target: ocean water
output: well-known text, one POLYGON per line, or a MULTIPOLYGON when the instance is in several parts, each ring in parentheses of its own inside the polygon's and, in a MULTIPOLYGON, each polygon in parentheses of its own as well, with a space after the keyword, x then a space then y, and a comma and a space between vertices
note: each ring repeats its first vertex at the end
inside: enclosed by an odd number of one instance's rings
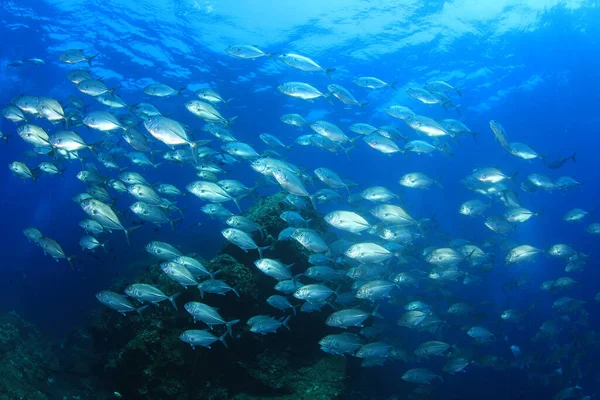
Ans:
MULTIPOLYGON (((66 109, 69 95, 81 98, 87 106, 84 112, 109 109, 78 90, 65 76, 73 69, 85 69, 115 91, 129 105, 141 102, 153 103, 163 114, 186 125, 196 140, 213 139, 209 146, 220 153, 222 143, 201 129, 206 124, 183 107, 199 88, 212 88, 231 102, 217 107, 226 118, 238 117, 231 125, 232 135, 261 153, 269 148, 258 136, 266 131, 289 145, 301 135, 315 133, 307 126, 301 130, 280 122, 281 115, 297 112, 309 121, 324 120, 337 124, 351 139, 359 136, 349 131, 350 124, 392 125, 411 140, 430 139, 384 112, 387 107, 400 104, 432 119, 459 119, 477 134, 442 139, 452 148, 453 155, 381 154, 358 137, 347 155, 304 146, 276 150, 287 160, 313 176, 314 184, 306 184, 310 194, 325 186, 311 172, 324 166, 357 184, 349 189, 355 194, 370 186, 385 186, 401 197, 399 203, 415 218, 434 218, 438 227, 400 252, 410 258, 407 266, 393 261, 392 271, 431 271, 422 254, 427 247, 447 247, 452 239, 465 239, 483 248, 495 260, 489 272, 460 263, 459 269, 480 281, 470 286, 460 280, 441 285, 425 276, 417 289, 394 289, 392 299, 378 299, 388 332, 384 340, 405 343, 410 354, 420 342, 442 339, 475 362, 454 375, 442 372, 443 361, 388 360, 382 367, 360 368, 360 360, 347 355, 346 390, 339 398, 391 398, 411 395, 417 398, 551 398, 564 388, 579 386, 572 399, 598 394, 600 373, 593 361, 599 354, 594 334, 598 331, 598 236, 586 232, 586 226, 599 220, 592 214, 581 224, 570 224, 561 219, 569 209, 598 210, 599 178, 598 172, 600 80, 600 9, 596 0, 468 1, 255 1, 39 1, 2 1, 0 9, 0 107, 6 107, 18 95, 47 96, 59 100, 66 109), (507 210, 496 197, 473 193, 459 182, 477 168, 494 167, 514 177, 508 187, 518 193, 522 206, 540 213, 504 236, 487 229, 483 217, 469 218, 458 213, 461 203, 476 197, 493 205, 484 216, 501 215, 507 210), (503 257, 515 245, 528 244, 544 250, 562 242, 589 256, 584 272, 564 273, 565 260, 543 254, 533 262, 506 266, 503 257), (343 85, 365 108, 319 98, 311 102, 281 94, 278 86, 289 81, 306 82, 326 94, 328 84, 343 85), (395 325, 405 303, 414 300, 426 300, 445 324, 434 333, 409 330, 395 325), (510 141, 525 143, 549 160, 576 153, 576 163, 568 160, 560 169, 549 169, 540 159, 524 160, 507 153, 494 138, 489 120, 501 122, 510 141), (440 79, 461 91, 447 93, 458 108, 423 104, 405 91, 440 79), (525 192, 518 187, 532 173, 573 177, 583 184, 568 190, 525 192), (444 379, 426 386, 431 393, 413 393, 418 386, 399 380, 409 368, 428 367, 444 379), (336 68, 330 79, 322 72, 307 73, 283 64, 277 56, 294 52, 311 58, 324 68, 336 68), (409 172, 422 172, 442 183, 423 190, 402 187, 397 180, 409 172), (230 45, 252 45, 274 56, 243 60, 224 51, 230 45), (474 344, 463 328, 484 325, 495 335, 495 342, 487 347, 474 344), (446 314, 447 307, 460 299, 479 309, 479 315, 457 320, 446 314), (153 82, 184 89, 182 94, 161 98, 145 95, 142 89, 153 82), (542 322, 553 320, 561 326, 560 335, 542 343, 533 340, 542 322), (574 313, 553 312, 552 303, 563 295, 586 302, 574 313), (578 281, 574 289, 544 292, 539 284, 565 276, 578 281), (360 76, 374 76, 396 86, 372 90, 352 83, 360 76), (94 61, 69 65, 58 58, 68 49, 80 49, 94 61), (502 369, 485 368, 478 359, 485 353, 504 359, 502 369), (504 309, 518 309, 526 317, 509 325, 498 317, 504 309), (572 344, 570 354, 556 362, 547 359, 557 348, 572 344), (526 275, 531 279, 523 288, 509 289, 510 283, 526 275), (44 60, 43 65, 10 63, 33 58, 44 60), (509 351, 513 343, 522 349, 522 362, 509 351)), ((82 163, 61 161, 63 176, 40 176, 36 183, 16 177, 8 168, 0 169, 2 278, 0 282, 0 310, 14 310, 50 340, 59 340, 109 312, 122 317, 98 302, 94 294, 102 290, 123 291, 125 282, 134 284, 155 260, 143 248, 154 239, 175 245, 184 253, 212 259, 226 242, 220 232, 226 224, 199 211, 204 202, 190 194, 176 199, 185 216, 175 231, 148 223, 132 234, 130 247, 121 232, 101 235, 107 251, 84 252, 77 243, 84 232, 77 224, 87 216, 71 198, 87 188, 76 177, 82 163), (23 236, 21 229, 32 226, 59 242, 67 255, 73 255, 74 272, 64 260, 56 262, 23 236)), ((142 173, 149 181, 170 183, 181 189, 198 178, 193 164, 176 165, 165 161, 160 167, 142 169, 118 156, 118 167, 142 173)), ((33 167, 50 156, 26 157, 32 147, 17 135, 18 124, 1 118, 0 133, 10 136, 6 146, 0 144, 0 165, 20 160, 33 167)), ((263 179, 245 160, 226 166, 228 179, 237 179, 266 197, 285 189, 263 179)), ((357 211, 375 225, 369 211, 373 204, 348 205, 345 188, 340 190, 341 202, 317 205, 318 218, 338 209, 357 211)), ((260 339, 303 348, 319 357, 326 356, 315 342, 303 341, 283 330, 260 339)), ((123 224, 128 227, 141 222, 128 208, 133 197, 112 191, 123 224)), ((342 237, 355 241, 382 241, 366 232, 359 237, 330 227, 327 241, 342 237)), ((70 127, 93 144, 107 135, 77 122, 70 127)), ((80 155, 113 178, 120 172, 103 167, 86 149, 80 155)), ((289 322, 292 331, 315 321, 300 314, 289 322)), ((31 118, 51 134, 63 127, 31 118)), ((244 316, 234 336, 249 337, 244 316)), ((256 313, 284 314, 257 303, 256 313)), ((240 200, 244 212, 258 201, 251 197, 240 200)), ((133 393, 130 389, 113 384, 103 390, 133 393)), ((156 140, 151 146, 162 153, 171 149, 156 140)), ((210 297, 210 304, 219 308, 221 297, 210 297)), ((122 140, 112 146, 133 150, 122 140)), ((141 122, 135 129, 150 137, 141 122)), ((223 351, 216 342, 212 350, 200 349, 194 351, 223 351)), ((323 309, 321 324, 332 310, 323 309)), ((254 274, 262 274, 245 258, 254 274)), ((333 327, 324 334, 341 333, 333 327)), ((178 312, 184 318, 183 302, 178 312)), ((249 259, 259 258, 250 250, 249 259)))

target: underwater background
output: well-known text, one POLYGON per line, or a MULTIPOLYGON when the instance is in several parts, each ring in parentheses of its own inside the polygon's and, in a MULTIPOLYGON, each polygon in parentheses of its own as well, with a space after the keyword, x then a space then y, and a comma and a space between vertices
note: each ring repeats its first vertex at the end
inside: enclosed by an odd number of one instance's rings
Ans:
MULTIPOLYGON (((290 316, 289 328, 264 336, 248 332, 245 322, 254 315, 288 316, 266 304, 276 282, 255 269, 256 251, 243 252, 221 236, 226 224, 201 212, 202 201, 189 194, 176 200, 184 216, 175 229, 141 221, 128 208, 133 201, 128 194, 114 195, 123 226, 143 226, 131 234, 131 247, 119 231, 102 235, 106 251, 85 252, 78 244, 84 232, 77 224, 87 216, 71 198, 87 188, 76 176, 85 162, 97 163, 101 172, 116 178, 120 170, 107 171, 90 152, 82 152, 83 160, 61 161, 62 176, 40 176, 36 181, 19 179, 7 168, 0 169, 1 207, 0 352, 6 372, 0 380, 0 399, 124 398, 171 399, 237 398, 459 399, 592 398, 600 391, 598 285, 598 235, 586 232, 585 226, 597 220, 600 175, 598 170, 600 82, 600 8, 597 0, 468 1, 217 1, 0 1, 0 107, 7 107, 19 95, 52 97, 66 107, 69 95, 82 97, 87 111, 108 109, 82 93, 65 76, 75 68, 85 69, 115 91, 129 105, 145 102, 155 105, 163 115, 185 124, 196 139, 214 139, 208 146, 221 153, 221 144, 202 129, 204 123, 183 107, 198 89, 211 88, 232 101, 218 109, 228 118, 238 116, 229 128, 235 137, 261 153, 269 147, 258 138, 265 131, 289 145, 311 128, 296 129, 279 121, 283 114, 298 113, 308 121, 325 120, 338 124, 353 139, 350 124, 392 125, 412 140, 418 138, 408 125, 384 112, 389 106, 402 105, 436 120, 455 117, 478 135, 448 139, 453 155, 381 154, 357 139, 346 155, 308 146, 277 149, 282 158, 310 174, 322 166, 353 182, 349 190, 358 193, 369 186, 383 186, 400 195, 399 203, 412 215, 436 220, 436 232, 404 247, 410 266, 392 270, 430 270, 421 253, 427 247, 444 247, 458 238, 483 246, 494 262, 491 271, 468 272, 482 279, 470 286, 456 280, 440 286, 424 279, 417 289, 394 289, 391 298, 377 299, 383 319, 368 319, 365 325, 385 325, 379 339, 407 352, 406 357, 387 356, 384 364, 365 368, 357 357, 324 353, 317 342, 325 335, 343 332, 324 323, 333 308, 290 316), (460 181, 481 167, 494 167, 514 177, 524 207, 541 213, 504 236, 488 230, 481 219, 459 215, 460 204, 475 197, 460 181), (164 275, 157 260, 143 248, 150 240, 171 243, 184 254, 200 259, 241 294, 210 295, 202 300, 196 288, 183 289, 164 275), (195 327, 183 306, 188 301, 207 301, 229 319, 240 318, 226 349, 219 343, 193 350, 178 338, 183 330, 195 327), (178 312, 166 304, 123 316, 99 303, 95 294, 103 290, 120 291, 135 282, 152 283, 169 295, 180 292, 178 312), (564 242, 586 255, 586 269, 565 275, 565 260, 542 254, 533 262, 509 266, 503 260, 510 247, 527 243, 544 250, 564 242), (332 82, 347 87, 364 107, 349 106, 318 97, 313 103, 283 95, 277 87, 289 81, 307 82, 325 93, 332 82), (511 140, 527 144, 549 158, 577 156, 555 171, 540 160, 523 161, 504 151, 488 126, 491 119, 500 122, 511 140), (472 364, 456 374, 442 373, 444 359, 415 360, 411 353, 421 342, 441 339, 472 364), (444 323, 431 333, 398 326, 396 322, 407 302, 425 300, 444 323), (462 93, 452 95, 453 107, 423 104, 408 95, 405 89, 432 81, 445 81, 462 93), (522 191, 517 185, 532 173, 573 177, 582 184, 568 190, 522 191), (75 267, 55 261, 21 234, 24 227, 34 227, 59 242, 75 267), (302 72, 277 61, 282 53, 299 53, 336 70, 330 74, 302 72), (440 180, 441 185, 422 190, 400 187, 400 176, 417 171, 440 180), (422 385, 400 379, 408 369, 426 367, 443 378, 422 385), (246 59, 225 52, 230 45, 252 45, 274 56, 246 59), (541 291, 540 284, 563 276, 577 280, 576 286, 562 293, 541 291), (493 344, 475 344, 464 329, 476 325, 484 325, 496 336, 493 344), (477 313, 459 320, 447 315, 446 308, 460 299, 478 309, 477 313), (185 91, 165 98, 149 97, 142 89, 153 82, 185 91), (353 84, 355 78, 372 75, 396 86, 373 90, 353 84), (94 61, 71 65, 58 59, 68 49, 80 49, 94 61), (576 207, 591 212, 584 225, 563 222, 564 213, 576 207), (553 302, 564 295, 583 303, 563 314, 553 309, 553 302), (551 319, 561 327, 550 339, 534 340, 541 325, 551 319), (525 317, 511 325, 498 317, 504 309, 519 309, 525 317), (486 354, 498 357, 490 366, 480 359, 486 354), (523 356, 512 353, 510 345, 518 345, 523 356), (527 284, 514 286, 524 276, 527 284)), ((226 179, 236 179, 260 193, 240 200, 242 211, 265 229, 267 237, 254 236, 270 258, 294 265, 294 275, 305 272, 309 252, 296 243, 276 239, 286 225, 278 216, 290 207, 284 200, 287 192, 249 167, 248 159, 226 165, 226 179)), ((344 187, 339 202, 309 206, 300 212, 330 243, 342 236, 356 243, 375 236, 340 233, 325 223, 322 217, 333 210, 352 209, 369 216, 368 207, 349 205, 344 187)), ((198 178, 193 164, 164 163, 157 168, 137 168, 121 155, 116 159, 120 169, 141 172, 149 181, 170 183, 182 190, 198 178)), ((18 160, 34 165, 40 162, 25 155, 33 147, 18 136, 16 124, 2 117, 0 132, 9 139, 0 146, 1 165, 18 160)), ((106 135, 77 122, 71 127, 90 143, 102 141, 106 135)), ((502 215, 504 208, 495 198, 480 196, 502 215)), ((62 127, 31 119, 51 133, 62 127)), ((316 179, 306 186, 311 193, 325 186, 316 179)), ((340 307, 373 309, 372 301, 340 307)), ((152 146, 162 153, 171 149, 156 141, 152 146)), ((112 145, 132 151, 123 140, 112 145)), ((135 128, 147 134, 142 122, 135 128)))

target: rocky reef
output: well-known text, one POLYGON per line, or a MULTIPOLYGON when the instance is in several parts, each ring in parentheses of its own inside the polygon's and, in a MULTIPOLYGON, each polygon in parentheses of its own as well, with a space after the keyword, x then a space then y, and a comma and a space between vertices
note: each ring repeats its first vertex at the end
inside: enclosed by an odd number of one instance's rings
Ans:
POLYGON ((0 400, 42 400, 91 398, 100 399, 110 398, 95 388, 96 381, 92 377, 90 369, 96 360, 89 359, 89 353, 78 352, 77 347, 64 348, 54 346, 44 338, 34 326, 24 320, 13 311, 0 314, 0 400))
MULTIPOLYGON (((253 263, 259 256, 252 251, 247 253, 232 245, 226 244, 214 258, 204 264, 213 271, 220 270, 219 278, 238 290, 239 298, 231 291, 225 295, 206 294, 202 300, 198 289, 191 287, 185 290, 166 276, 154 259, 148 259, 149 268, 138 277, 137 281, 156 285, 166 294, 181 292, 178 312, 165 302, 144 312, 142 316, 130 314, 125 317, 111 310, 105 310, 93 323, 91 331, 96 353, 100 358, 97 369, 124 398, 131 399, 296 399, 334 399, 342 396, 346 359, 325 354, 319 350, 318 340, 326 334, 324 321, 325 317, 322 313, 300 313, 291 319, 289 331, 283 328, 276 333, 263 336, 249 332, 244 323, 253 315, 264 314, 280 317, 286 314, 268 305, 265 299, 273 294, 276 281, 258 271, 253 263), (219 308, 219 312, 226 320, 241 319, 241 323, 234 325, 233 338, 227 337, 228 348, 216 341, 210 349, 199 347, 194 350, 177 337, 186 329, 205 329, 202 323, 194 325, 188 313, 183 310, 183 304, 190 301, 202 301, 219 308)), ((307 266, 307 255, 295 241, 277 242, 277 235, 287 225, 278 217, 286 208, 283 194, 278 194, 261 199, 244 214, 265 228, 264 237, 256 239, 261 246, 271 246, 267 253, 268 257, 295 264, 292 268, 294 273, 301 273, 307 266)), ((126 282, 115 285, 112 289, 123 292, 126 282)), ((223 333, 222 327, 215 327, 215 334, 223 333)))

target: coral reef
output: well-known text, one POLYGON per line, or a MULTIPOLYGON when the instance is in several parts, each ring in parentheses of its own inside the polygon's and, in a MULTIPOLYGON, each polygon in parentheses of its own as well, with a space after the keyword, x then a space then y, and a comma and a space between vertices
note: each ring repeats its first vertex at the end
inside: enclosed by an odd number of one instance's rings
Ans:
MULTIPOLYGON (((93 398, 100 399, 107 398, 100 392, 93 389, 93 382, 82 376, 77 376, 75 372, 89 375, 91 363, 89 359, 77 364, 63 363, 62 350, 54 348, 44 339, 36 328, 24 320, 16 313, 11 311, 0 315, 0 372, 0 400, 44 400, 70 398, 92 398, 90 393, 94 393, 93 398)), ((69 348, 70 357, 77 358, 75 348, 69 348)))
MULTIPOLYGON (((275 334, 265 336, 253 334, 246 329, 245 321, 254 315, 265 314, 281 317, 285 314, 267 304, 266 298, 274 293, 275 280, 259 272, 253 264, 258 254, 246 253, 233 245, 225 244, 217 256, 204 264, 213 271, 221 270, 219 277, 236 289, 240 297, 231 292, 224 295, 206 294, 202 300, 199 291, 192 287, 184 289, 164 275, 153 259, 150 266, 136 280, 155 285, 167 294, 182 292, 177 301, 180 311, 176 311, 166 302, 145 311, 142 317, 130 314, 125 317, 110 310, 103 311, 92 325, 91 332, 95 345, 95 350, 100 356, 104 376, 112 379, 115 389, 127 399, 261 399, 334 399, 343 393, 343 381, 345 374, 345 359, 328 355, 319 350, 317 342, 325 333, 324 315, 317 313, 308 314, 300 313, 290 321, 290 331, 283 328, 275 334), (241 319, 240 323, 234 326, 234 338, 227 337, 228 348, 216 341, 210 349, 200 347, 193 350, 177 336, 186 329, 205 329, 202 323, 194 325, 191 318, 182 308, 187 301, 202 301, 219 308, 219 312, 226 320, 241 319)), ((278 216, 286 207, 282 193, 260 199, 245 215, 265 228, 264 237, 257 239, 261 246, 273 246, 265 253, 286 263, 295 263, 296 274, 307 267, 306 254, 295 241, 277 242, 277 235, 286 225, 278 216)), ((112 289, 122 291, 125 285, 123 281, 112 289)), ((215 334, 221 334, 225 328, 217 325, 215 334)))

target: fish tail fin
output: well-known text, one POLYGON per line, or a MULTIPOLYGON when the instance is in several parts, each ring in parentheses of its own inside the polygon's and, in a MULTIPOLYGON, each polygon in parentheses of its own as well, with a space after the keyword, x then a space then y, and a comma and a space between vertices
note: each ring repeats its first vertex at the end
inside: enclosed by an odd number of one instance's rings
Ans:
POLYGON ((518 175, 518 171, 508 177, 508 179, 513 180, 514 182, 514 178, 518 175))
POLYGON ((96 54, 87 58, 86 59, 87 62, 90 67, 92 66, 92 61, 95 57, 96 58, 99 54, 100 53, 96 54))
POLYGON ((180 95, 182 95, 182 92, 187 89, 187 85, 186 85, 181 88, 177 90, 177 94, 180 95))
POLYGON ((311 203, 314 209, 317 210, 317 209, 314 197, 316 195, 314 194, 310 196, 308 196, 311 203))
POLYGON ((73 258, 75 258, 75 256, 68 256, 70 257, 66 257, 67 262, 68 262, 70 267, 71 267, 72 270, 74 270, 74 267, 72 263, 73 258))
POLYGON ((230 127, 232 122, 233 123, 238 117, 239 116, 235 116, 233 117, 232 117, 228 119, 226 119, 226 125, 229 130, 230 127))
POLYGON ((178 311, 178 307, 175 301, 175 299, 181 295, 181 293, 175 293, 175 294, 169 297, 168 298, 171 304, 176 311, 178 311))
POLYGON ((191 142, 189 143, 193 158, 195 164, 197 165, 199 160, 198 157, 197 149, 198 143, 196 142, 191 142))
POLYGON ((392 89, 397 91, 398 89, 397 90, 396 86, 398 82, 396 81, 393 82, 388 84, 388 86, 392 88, 392 89))
POLYGON ((462 87, 461 89, 456 88, 455 90, 460 97, 462 97, 462 89, 463 91, 462 87))
POLYGON ((169 220, 169 222, 174 233, 176 230, 176 224, 177 224, 183 221, 183 218, 184 217, 173 220, 169 220))
POLYGON ((571 157, 572 160, 575 164, 576 162, 576 153, 575 151, 571 157))
POLYGON ((234 198, 232 198, 232 200, 238 209, 241 214, 242 212, 242 210, 239 202, 247 195, 245 194, 242 195, 234 198))
POLYGON ((147 307, 148 309, 148 305, 147 305, 140 307, 136 309, 136 311, 140 316, 141 317, 143 318, 142 311, 144 311, 147 307))
POLYGON ((377 304, 374 309, 371 313, 371 315, 377 318, 383 319, 383 317, 382 315, 378 313, 378 310, 380 306, 381 305, 377 304))
POLYGON ((541 215, 544 213, 544 209, 542 208, 536 213, 535 214, 536 216, 541 219, 541 215))
POLYGON ((473 265, 472 256, 475 252, 476 251, 475 249, 471 251, 465 258, 465 260, 468 260, 472 267, 473 265))
POLYGON ((343 148, 345 147, 340 146, 344 152, 348 159, 349 160, 351 160, 351 158, 349 154, 349 151, 353 149, 354 148, 356 147, 353 145, 347 148, 343 148))
POLYGON ((358 104, 360 108, 364 110, 365 109, 364 107, 368 104, 369 104, 368 100, 367 102, 361 102, 363 103, 359 102, 358 104))
POLYGON ((333 105, 334 103, 331 97, 333 97, 329 94, 323 94, 323 97, 325 97, 329 103, 333 105))
POLYGON ((287 329, 291 331, 290 327, 289 327, 288 323, 291 317, 291 316, 288 315, 284 320, 283 319, 282 326, 283 326, 287 329))
MULTIPOLYGON (((263 258, 262 255, 263 250, 266 250, 271 248, 271 246, 265 246, 261 247, 257 247, 258 253, 259 251, 259 257, 262 259, 263 258)), ((239 295, 238 296, 239 298, 239 295)))
POLYGON ((473 137, 474 142, 478 143, 477 142, 477 135, 480 133, 473 131, 471 133, 473 137))
POLYGON ((338 69, 334 68, 326 68, 324 71, 328 78, 331 79, 332 79, 330 74, 333 72, 334 72, 338 69))
POLYGON ((209 275, 212 281, 215 277, 223 271, 219 269, 220 270, 217 270, 209 274, 209 275))
POLYGON ((11 135, 4 135, 2 138, 4 141, 5 146, 8 146, 8 140, 11 135))
POLYGON ((335 290, 334 290, 333 294, 334 294, 336 298, 339 298, 339 292, 342 287, 342 284, 340 284, 340 286, 339 284, 335 290))
POLYGON ((109 240, 105 241, 106 242, 100 244, 100 245, 105 253, 107 252, 106 247, 105 247, 108 242, 110 241, 109 240))
POLYGON ((220 341, 227 349, 228 347, 228 345, 226 341, 226 338, 229 333, 230 332, 226 332, 217 339, 220 341))
MULTIPOLYGON (((115 90, 120 88, 121 86, 122 85, 119 85, 115 86, 109 89, 108 90, 109 93, 113 94, 115 90)), ((125 130, 128 128, 123 128, 121 129, 125 130)))
POLYGON ((135 226, 124 230, 124 233, 126 237, 126 240, 128 244, 128 246, 131 246, 130 239, 130 234, 135 231, 141 228, 141 226, 135 226))
POLYGON ((443 177, 443 171, 435 181, 434 179, 434 183, 439 187, 443 189, 444 188, 440 181, 443 177))
POLYGON ((232 320, 226 323, 227 333, 232 337, 233 337, 232 332, 232 325, 236 324, 241 321, 238 319, 234 320, 232 320))
POLYGON ((298 306, 300 305, 293 305, 291 308, 294 315, 295 317, 297 314, 296 308, 300 307, 298 306))

